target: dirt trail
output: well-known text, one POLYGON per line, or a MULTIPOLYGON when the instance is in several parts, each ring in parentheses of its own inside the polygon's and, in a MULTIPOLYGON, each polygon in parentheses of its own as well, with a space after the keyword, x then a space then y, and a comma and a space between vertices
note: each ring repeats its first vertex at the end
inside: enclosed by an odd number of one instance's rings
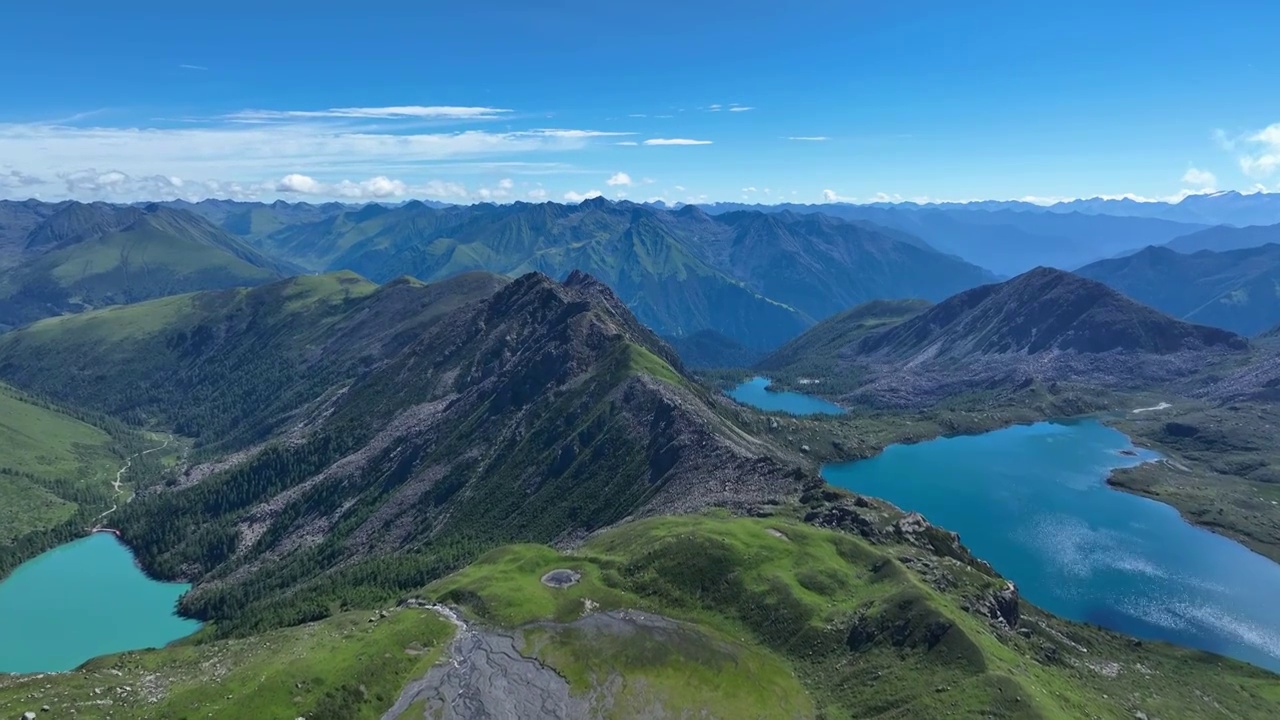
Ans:
POLYGON ((162 445, 135 454, 127 458, 125 463, 117 472, 112 484, 115 493, 113 497, 113 504, 111 508, 95 518, 93 532, 106 529, 101 524, 102 520, 118 509, 118 499, 125 491, 122 485, 123 474, 131 468, 133 460, 137 457, 164 449, 172 442, 173 438, 169 436, 162 445))

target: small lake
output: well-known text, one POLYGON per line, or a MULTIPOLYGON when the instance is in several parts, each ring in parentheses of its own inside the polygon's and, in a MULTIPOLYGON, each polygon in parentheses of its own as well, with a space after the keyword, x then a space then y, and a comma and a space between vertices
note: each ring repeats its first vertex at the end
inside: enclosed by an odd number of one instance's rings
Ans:
POLYGON ((1017 584, 1025 599, 1060 616, 1105 626, 1131 635, 1212 651, 1280 672, 1280 566, 1233 541, 1186 523, 1171 506, 1109 488, 1104 481, 1111 470, 1158 458, 1154 453, 1134 447, 1125 435, 1092 419, 1012 427, 980 435, 944 438, 913 445, 893 445, 873 459, 824 467, 823 475, 830 483, 922 513, 929 521, 959 533, 965 545, 1017 584))
POLYGON ((110 533, 98 533, 53 549, 19 566, 0 586, 0 673, 65 672, 98 655, 162 646, 199 630, 200 623, 175 615, 176 601, 190 586, 152 581, 137 567, 130 550, 110 533))
POLYGON ((755 377, 731 389, 727 394, 737 402, 767 411, 788 413, 794 415, 830 414, 837 415, 845 412, 841 407, 821 399, 801 393, 787 391, 775 392, 767 389, 771 383, 769 379, 762 377, 755 377))

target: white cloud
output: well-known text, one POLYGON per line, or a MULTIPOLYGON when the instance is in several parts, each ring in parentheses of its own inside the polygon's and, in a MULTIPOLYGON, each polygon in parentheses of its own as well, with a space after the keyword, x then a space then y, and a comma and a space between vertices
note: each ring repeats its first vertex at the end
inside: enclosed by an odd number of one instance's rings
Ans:
POLYGON ((538 201, 545 201, 548 197, 548 191, 543 188, 535 188, 527 192, 527 195, 530 199, 538 201))
POLYGON ((572 191, 566 192, 563 197, 566 201, 578 203, 588 199, 602 196, 604 194, 601 191, 592 189, 583 193, 572 191))
POLYGON ((180 64, 177 66, 181 69, 184 69, 198 71, 206 71, 210 68, 204 66, 192 64, 180 64))
POLYGON ((832 203, 841 202, 856 202, 856 198, 840 196, 836 191, 829 189, 824 189, 822 192, 822 197, 824 202, 832 203))
POLYGON ((757 191, 757 188, 753 186, 744 187, 741 191, 744 193, 753 193, 757 191))
POLYGON ((678 192, 683 192, 686 190, 685 186, 677 185, 673 188, 678 192))
POLYGON ((383 199, 401 197, 407 194, 409 188, 403 181, 391 179, 385 176, 378 176, 359 182, 344 180, 334 183, 325 183, 303 174, 294 173, 285 176, 273 187, 277 192, 326 197, 336 197, 352 199, 383 199))
POLYGON ((612 186, 630 186, 632 183, 632 179, 626 172, 617 172, 606 181, 607 185, 612 186))
POLYGON ((1217 182, 1215 175, 1209 171, 1201 170, 1193 167, 1188 169, 1182 178, 1183 182, 1194 186, 1211 188, 1215 186, 1217 182))
POLYGON ((727 109, 731 112, 741 112, 750 111, 755 109, 755 107, 749 106, 733 106, 727 109))
MULTIPOLYGON (((502 108, 462 106, 388 106, 384 107, 345 107, 320 110, 283 110, 249 109, 226 115, 225 119, 247 121, 258 121, 337 118, 354 119, 490 119, 513 111, 502 108)), ((181 66, 195 68, 195 66, 181 66)))
POLYGON ((676 146, 707 145, 712 144, 711 140, 701 140, 681 138, 654 138, 643 141, 643 144, 647 146, 676 146))
POLYGON ((794 141, 817 142, 829 141, 831 139, 827 136, 789 136, 784 139, 794 141))
POLYGON ((514 187, 514 183, 512 179, 508 178, 504 178, 498 181, 498 186, 500 189, 509 190, 514 187))
POLYGON ((214 190, 270 197, 280 192, 297 193, 301 190, 287 183, 276 189, 282 178, 295 174, 316 179, 346 195, 396 194, 395 187, 352 187, 340 183, 342 177, 401 177, 407 186, 426 182, 422 175, 443 170, 466 172, 574 173, 578 169, 563 163, 518 161, 520 155, 531 153, 570 152, 625 133, 584 129, 545 128, 500 132, 389 132, 375 121, 357 121, 336 126, 326 122, 306 119, 287 122, 245 123, 241 122, 193 123, 170 127, 82 127, 41 123, 0 123, 0 156, 12 170, 3 182, 7 188, 18 184, 18 168, 30 193, 45 198, 108 199, 118 201, 204 197, 214 190), (97 178, 99 167, 120 173, 131 180, 113 184, 97 178), (143 179, 178 176, 188 181, 180 190, 143 179), (27 180, 32 177, 45 178, 43 184, 27 180), (78 178, 68 185, 63 178, 78 178))
POLYGON ((710 112, 718 112, 722 109, 722 105, 718 104, 712 104, 706 109, 710 112))
POLYGON ((641 179, 641 184, 649 185, 655 183, 654 179, 649 177, 645 177, 641 179))
POLYGON ((1240 169, 1247 175, 1254 178, 1267 178, 1280 169, 1280 123, 1275 123, 1262 130, 1246 135, 1235 143, 1236 147, 1245 146, 1248 150, 1239 157, 1240 169))

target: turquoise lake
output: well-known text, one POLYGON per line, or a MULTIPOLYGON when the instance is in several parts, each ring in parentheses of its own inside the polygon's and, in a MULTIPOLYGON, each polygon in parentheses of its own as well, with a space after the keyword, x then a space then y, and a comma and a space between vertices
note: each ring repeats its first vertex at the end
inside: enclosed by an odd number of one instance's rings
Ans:
POLYGON ((913 445, 894 445, 872 459, 824 467, 823 474, 830 483, 920 512, 933 523, 959 533, 965 545, 1016 583, 1025 599, 1060 616, 1100 625, 1136 636, 1212 651, 1280 672, 1280 566, 1229 539, 1186 523, 1171 506, 1109 488, 1104 481, 1111 470, 1158 458, 1154 453, 1133 447, 1125 435, 1091 419, 1012 427, 980 435, 944 438, 913 445))
POLYGON ((742 383, 729 391, 728 395, 738 402, 768 411, 789 413, 795 415, 834 414, 843 414, 844 410, 838 406, 826 401, 805 394, 787 391, 775 392, 767 390, 770 384, 768 378, 756 377, 742 383))
POLYGON ((184 584, 162 583, 151 580, 136 566, 131 552, 110 533, 97 533, 49 551, 19 566, 0 586, 0 673, 19 673, 68 671, 94 657, 105 654, 161 646, 197 631, 201 624, 175 615, 176 600, 190 587, 184 584))

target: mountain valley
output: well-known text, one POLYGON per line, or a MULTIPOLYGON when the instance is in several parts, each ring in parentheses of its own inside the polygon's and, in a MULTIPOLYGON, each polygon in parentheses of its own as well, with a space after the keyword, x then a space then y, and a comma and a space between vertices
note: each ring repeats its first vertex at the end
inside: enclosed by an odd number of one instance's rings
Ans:
MULTIPOLYGON (((138 460, 110 524, 152 577, 195 583, 179 607, 205 629, 167 648, 97 658, 70 674, 0 677, 0 712, 21 714, 33 701, 83 718, 279 714, 310 718, 465 717, 527 702, 494 690, 482 678, 524 678, 548 716, 632 717, 690 711, 721 717, 975 716, 1020 717, 1266 717, 1280 702, 1270 672, 1214 655, 1131 638, 1046 614, 948 532, 882 501, 825 485, 817 463, 870 456, 892 443, 1169 400, 1173 410, 1115 418, 1112 423, 1177 459, 1116 472, 1114 485, 1173 504, 1194 521, 1280 558, 1280 524, 1267 496, 1275 466, 1263 439, 1280 356, 1272 342, 1173 319, 1084 277, 1041 267, 1004 282, 896 232, 815 215, 670 211, 591 201, 576 209, 553 205, 305 209, 220 207, 262 256, 284 252, 270 279, 58 314, 0 334, 0 399, 58 429, 14 457, 59 457, 56 467, 12 472, 103 477, 164 438, 166 452, 138 460), (795 419, 738 406, 714 387, 748 369, 839 402, 849 415, 795 419), (698 321, 642 321, 686 316, 671 288, 688 288, 687 298, 749 298, 735 326, 718 304, 698 321), (365 264, 381 283, 346 269, 296 276, 295 265, 365 264), (789 320, 764 342, 753 328, 775 310, 789 320), (575 266, 608 261, 610 274, 598 279, 575 266), (573 575, 570 586, 548 584, 558 571, 573 575), (302 224, 275 226, 281 212, 302 224)), ((26 493, 22 514, 0 523, 0 538, 40 511, 47 520, 4 550, 5 569, 86 531, 112 500, 110 482, 82 495, 26 493)), ((79 236, 46 219, 27 230, 37 257, 123 231, 77 218, 79 236)))

